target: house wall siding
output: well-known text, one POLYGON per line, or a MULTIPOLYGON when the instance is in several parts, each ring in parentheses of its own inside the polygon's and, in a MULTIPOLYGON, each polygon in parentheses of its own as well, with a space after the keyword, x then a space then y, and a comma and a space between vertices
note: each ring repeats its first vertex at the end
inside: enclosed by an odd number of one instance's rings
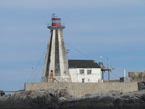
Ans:
POLYGON ((100 68, 70 68, 69 70, 72 82, 82 82, 82 80, 83 78, 85 83, 88 82, 101 82, 102 81, 101 70, 100 68), (91 70, 93 72, 91 74, 87 74, 87 70, 91 70), (84 70, 84 74, 80 74, 80 70, 84 70))

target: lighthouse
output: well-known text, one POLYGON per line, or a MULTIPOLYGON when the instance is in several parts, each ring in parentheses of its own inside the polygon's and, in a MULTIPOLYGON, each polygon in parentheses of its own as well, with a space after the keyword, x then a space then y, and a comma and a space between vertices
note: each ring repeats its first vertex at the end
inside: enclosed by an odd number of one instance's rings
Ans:
POLYGON ((48 44, 47 51, 45 59, 45 63, 44 68, 42 74, 42 78, 41 82, 70 82, 71 80, 70 81, 70 76, 68 66, 68 60, 67 56, 66 49, 63 36, 63 29, 66 27, 61 24, 61 18, 59 18, 54 15, 53 16, 51 20, 52 20, 51 26, 48 26, 48 29, 50 29, 50 35, 48 44))

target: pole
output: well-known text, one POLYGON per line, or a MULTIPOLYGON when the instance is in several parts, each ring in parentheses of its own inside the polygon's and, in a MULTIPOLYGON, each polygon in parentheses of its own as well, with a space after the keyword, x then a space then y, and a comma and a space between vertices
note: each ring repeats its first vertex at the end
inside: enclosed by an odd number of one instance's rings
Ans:
POLYGON ((110 71, 108 69, 108 80, 110 80, 110 71))

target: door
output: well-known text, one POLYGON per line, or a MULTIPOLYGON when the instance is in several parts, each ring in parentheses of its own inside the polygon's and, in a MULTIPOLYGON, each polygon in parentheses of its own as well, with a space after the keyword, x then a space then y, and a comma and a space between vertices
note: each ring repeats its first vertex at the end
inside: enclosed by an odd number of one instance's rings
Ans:
POLYGON ((83 79, 82 77, 82 83, 86 82, 85 81, 84 77, 83 79))

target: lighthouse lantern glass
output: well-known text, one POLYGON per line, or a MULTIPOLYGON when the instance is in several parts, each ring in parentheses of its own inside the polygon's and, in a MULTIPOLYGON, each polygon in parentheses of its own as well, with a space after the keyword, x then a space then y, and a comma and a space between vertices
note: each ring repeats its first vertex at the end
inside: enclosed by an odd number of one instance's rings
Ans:
POLYGON ((61 26, 61 23, 60 18, 53 18, 52 21, 52 26, 61 26))

